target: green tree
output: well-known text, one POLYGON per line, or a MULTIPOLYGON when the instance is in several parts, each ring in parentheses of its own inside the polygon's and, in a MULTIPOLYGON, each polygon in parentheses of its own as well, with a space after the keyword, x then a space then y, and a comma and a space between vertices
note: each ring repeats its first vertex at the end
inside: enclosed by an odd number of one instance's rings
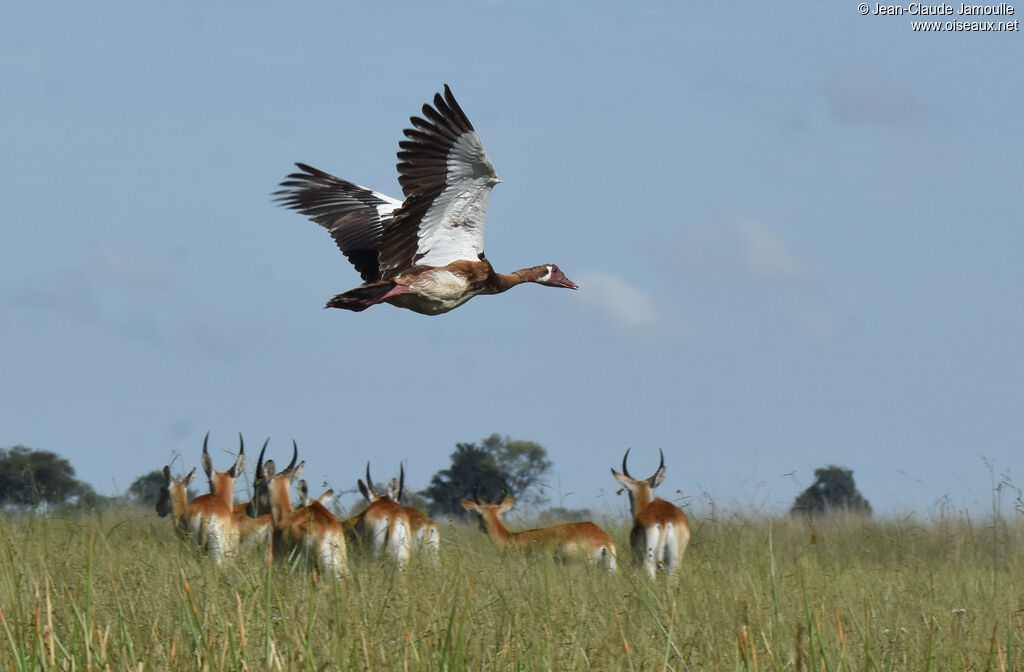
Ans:
MULTIPOLYGON (((518 498, 523 499, 526 492, 540 483, 540 479, 550 468, 552 464, 547 458, 547 451, 539 444, 532 441, 512 440, 497 434, 493 434, 482 441, 482 448, 494 456, 495 463, 503 473, 510 491, 518 498)), ((538 493, 529 499, 534 503, 541 503, 545 499, 538 493)))
POLYGON ((833 465, 815 470, 815 482, 803 492, 797 496, 791 509, 791 514, 825 513, 837 511, 871 515, 872 511, 870 504, 858 491, 855 484, 852 470, 833 465))
POLYGON ((162 470, 154 470, 146 474, 135 479, 129 487, 126 494, 129 503, 135 506, 152 508, 160 497, 160 491, 164 484, 164 478, 162 470))
POLYGON ((34 506, 44 502, 51 504, 63 503, 80 496, 94 494, 91 487, 74 479, 74 469, 67 460, 49 451, 38 451, 19 445, 8 449, 0 449, 0 504, 24 506, 34 506))
POLYGON ((430 484, 421 494, 432 502, 429 508, 432 515, 449 515, 462 517, 465 513, 458 500, 476 495, 483 501, 498 501, 506 494, 511 495, 522 501, 542 502, 541 495, 528 496, 528 492, 539 484, 541 476, 551 467, 551 462, 546 459, 546 450, 537 443, 529 441, 514 441, 494 433, 482 441, 480 445, 473 443, 457 443, 455 451, 451 455, 451 467, 438 472, 433 476, 430 484))

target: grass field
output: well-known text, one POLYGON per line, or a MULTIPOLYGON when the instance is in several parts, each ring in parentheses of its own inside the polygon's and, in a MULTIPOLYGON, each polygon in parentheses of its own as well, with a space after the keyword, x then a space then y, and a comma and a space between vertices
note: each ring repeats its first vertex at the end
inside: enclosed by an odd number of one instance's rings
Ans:
POLYGON ((609 529, 619 546, 621 570, 614 574, 587 566, 558 564, 550 558, 499 553, 474 526, 443 525, 441 570, 415 562, 400 576, 388 565, 355 555, 349 580, 315 579, 308 569, 279 563, 270 569, 261 557, 245 554, 218 568, 173 535, 170 523, 149 512, 112 510, 78 517, 7 516, 0 520, 0 667, 4 670, 407 670, 432 669, 457 670, 999 670, 1024 669, 1024 527, 1020 520, 974 523, 962 517, 876 521, 840 517, 815 521, 745 518, 694 521, 693 539, 677 585, 647 581, 630 566, 625 527, 609 529))

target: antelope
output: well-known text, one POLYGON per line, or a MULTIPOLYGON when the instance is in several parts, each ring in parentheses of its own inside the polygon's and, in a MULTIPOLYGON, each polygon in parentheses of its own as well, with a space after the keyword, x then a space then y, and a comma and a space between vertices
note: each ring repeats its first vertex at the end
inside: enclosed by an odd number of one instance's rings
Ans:
MULTIPOLYGON (((269 479, 264 476, 264 460, 265 450, 269 442, 269 437, 264 443, 258 458, 253 481, 253 497, 246 507, 248 515, 255 518, 271 514, 269 479)), ((296 468, 297 454, 297 445, 293 439, 293 455, 289 464, 281 473, 289 473, 296 468)), ((273 467, 272 461, 267 462, 273 467)))
POLYGON ((164 483, 156 509, 161 517, 173 512, 175 527, 180 533, 188 535, 209 552, 216 563, 220 564, 225 556, 238 546, 238 530, 232 515, 232 501, 235 476, 244 468, 244 445, 240 445, 239 454, 231 468, 225 472, 215 472, 207 449, 208 432, 203 443, 202 465, 210 480, 212 493, 198 496, 186 504, 187 488, 196 474, 194 468, 182 481, 172 482, 169 467, 164 467, 164 483))
POLYGON ((188 504, 188 488, 197 473, 195 467, 182 479, 174 480, 171 475, 170 467, 165 465, 163 469, 164 484, 161 486, 159 496, 155 507, 159 517, 165 517, 172 513, 172 521, 175 530, 180 537, 188 536, 189 525, 186 519, 188 504))
POLYGON ((400 464, 400 474, 398 479, 392 478, 388 485, 388 497, 399 505, 408 518, 409 524, 411 550, 428 556, 433 564, 439 564, 439 553, 440 533, 436 522, 415 506, 401 506, 401 500, 404 489, 404 466, 400 464))
POLYGON ((622 461, 622 473, 611 470, 614 477, 628 492, 634 524, 631 531, 630 539, 634 563, 643 565, 649 577, 655 578, 658 565, 662 565, 670 579, 675 579, 690 537, 690 528, 686 515, 677 507, 663 499, 654 497, 654 489, 664 480, 665 472, 663 453, 659 448, 660 460, 659 467, 649 479, 638 480, 631 477, 627 468, 628 448, 622 461))
MULTIPOLYGON (((238 532, 240 547, 252 548, 265 542, 269 544, 273 527, 273 522, 269 510, 269 504, 265 505, 264 512, 258 515, 251 501, 234 504, 232 508, 232 517, 238 532)), ((256 480, 260 479, 260 472, 263 457, 269 438, 264 443, 259 456, 256 471, 256 480)))
POLYGON ((275 547, 286 549, 299 549, 302 555, 323 572, 329 572, 339 577, 347 575, 347 550, 341 523, 317 499, 307 505, 293 510, 290 499, 290 486, 299 476, 304 468, 304 461, 296 465, 297 447, 293 442, 294 452, 292 462, 284 471, 276 474, 273 461, 269 460, 262 464, 259 476, 265 488, 274 527, 275 547))
POLYGON ((509 531, 500 517, 514 507, 515 499, 507 496, 499 503, 482 503, 475 494, 473 501, 463 498, 460 504, 467 510, 479 514, 482 528, 498 548, 503 549, 511 546, 524 551, 548 550, 563 558, 582 558, 594 564, 604 564, 609 571, 616 571, 616 548, 610 536, 596 524, 590 521, 563 524, 514 533, 509 531))
MULTIPOLYGON (((243 537, 247 539, 253 535, 259 535, 266 532, 258 522, 249 523, 246 517, 237 515, 238 507, 234 505, 234 486, 235 478, 243 471, 245 462, 243 436, 239 433, 240 449, 235 463, 228 472, 215 472, 212 463, 212 459, 208 451, 208 441, 209 431, 204 438, 201 465, 208 478, 211 496, 227 504, 229 511, 227 518, 222 517, 222 524, 227 533, 225 551, 233 551, 238 548, 243 537)), ((218 509, 223 513, 218 504, 218 509)))
POLYGON ((396 563, 399 569, 404 569, 407 565, 410 553, 410 520, 408 515, 396 501, 386 494, 379 493, 373 487, 370 475, 369 463, 366 465, 366 484, 360 478, 357 482, 360 491, 368 502, 366 507, 346 521, 346 526, 351 535, 369 544, 374 554, 390 556, 396 563))
MULTIPOLYGON (((234 512, 235 517, 247 521, 250 528, 255 523, 259 525, 261 530, 264 525, 269 529, 273 527, 269 494, 269 485, 263 474, 263 460, 266 448, 269 442, 269 437, 264 443, 259 454, 253 483, 254 491, 253 498, 248 502, 235 505, 234 512)), ((299 480, 296 484, 300 494, 300 500, 299 507, 306 507, 313 501, 317 501, 326 508, 334 498, 334 490, 328 490, 312 501, 308 496, 308 487, 305 480, 299 480)), ((295 467, 297 458, 297 446, 293 440, 293 455, 291 461, 282 473, 287 472, 295 467)))

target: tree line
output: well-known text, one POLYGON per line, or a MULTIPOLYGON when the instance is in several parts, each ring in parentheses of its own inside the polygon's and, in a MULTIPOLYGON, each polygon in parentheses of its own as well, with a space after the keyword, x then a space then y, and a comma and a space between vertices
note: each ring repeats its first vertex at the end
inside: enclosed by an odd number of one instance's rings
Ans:
MULTIPOLYGON (((542 490, 544 479, 552 465, 545 448, 538 443, 492 434, 479 442, 457 443, 450 457, 450 465, 434 474, 426 488, 411 495, 414 504, 427 508, 432 516, 462 517, 465 513, 460 503, 461 498, 474 495, 484 501, 498 501, 508 494, 520 502, 538 506, 546 501, 542 490)), ((74 469, 67 460, 50 451, 32 450, 20 444, 8 449, 0 449, 0 506, 33 507, 44 505, 67 505, 88 508, 109 504, 125 504, 135 506, 153 506, 164 482, 161 470, 156 469, 135 479, 124 494, 118 497, 102 497, 88 484, 76 479, 74 469)), ((839 510, 871 516, 871 506, 856 488, 852 470, 834 465, 815 470, 815 482, 795 498, 790 513, 799 515, 839 510)), ((559 517, 565 519, 589 517, 589 511, 557 510, 559 517)))

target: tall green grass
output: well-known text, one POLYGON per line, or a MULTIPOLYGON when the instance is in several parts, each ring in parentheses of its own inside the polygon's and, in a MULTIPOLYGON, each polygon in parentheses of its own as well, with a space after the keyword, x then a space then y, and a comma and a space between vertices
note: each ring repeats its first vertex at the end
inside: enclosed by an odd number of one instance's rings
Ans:
POLYGON ((620 572, 555 562, 552 558, 499 553, 475 527, 444 526, 441 569, 414 561, 403 576, 388 565, 353 553, 349 580, 318 577, 299 562, 281 562, 270 568, 258 554, 239 556, 219 568, 174 535, 168 522, 145 512, 112 511, 77 517, 5 516, 0 522, 0 668, 7 670, 355 670, 567 670, 1007 670, 1020 668, 1024 618, 1024 523, 977 524, 960 517, 874 521, 839 516, 814 521, 745 517, 697 521, 678 583, 651 582, 630 567, 626 527, 610 530, 620 548, 620 572))

